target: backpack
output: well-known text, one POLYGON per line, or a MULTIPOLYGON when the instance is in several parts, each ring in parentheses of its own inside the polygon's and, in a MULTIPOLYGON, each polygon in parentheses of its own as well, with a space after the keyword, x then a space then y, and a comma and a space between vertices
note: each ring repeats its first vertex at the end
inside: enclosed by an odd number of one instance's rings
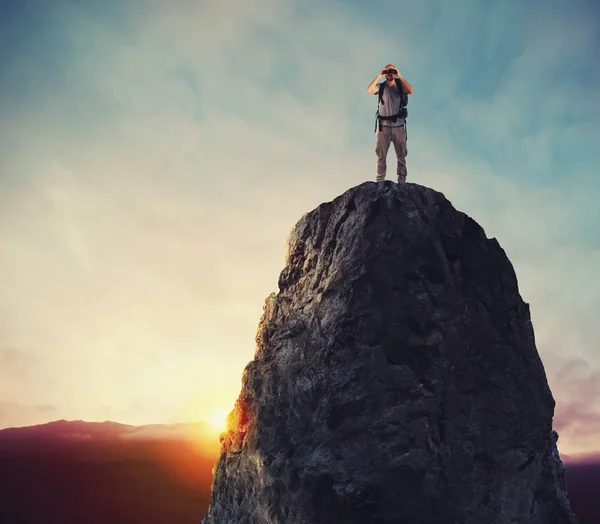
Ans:
POLYGON ((375 132, 379 124, 379 130, 381 130, 381 120, 395 120, 399 118, 406 119, 408 113, 406 107, 408 103, 408 95, 405 91, 402 84, 398 78, 394 78, 396 84, 400 92, 401 99, 400 100, 400 109, 398 113, 389 117, 379 116, 379 104, 383 104, 385 103, 382 97, 384 91, 387 86, 387 82, 385 81, 379 84, 378 97, 378 109, 376 115, 376 121, 375 132))

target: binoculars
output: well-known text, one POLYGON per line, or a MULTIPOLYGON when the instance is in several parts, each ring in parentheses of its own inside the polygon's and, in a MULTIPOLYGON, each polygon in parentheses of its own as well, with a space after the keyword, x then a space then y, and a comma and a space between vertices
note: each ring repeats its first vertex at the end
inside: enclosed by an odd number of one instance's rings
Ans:
POLYGON ((383 74, 387 75, 388 74, 396 74, 399 72, 395 69, 385 69, 387 70, 383 70, 383 74))

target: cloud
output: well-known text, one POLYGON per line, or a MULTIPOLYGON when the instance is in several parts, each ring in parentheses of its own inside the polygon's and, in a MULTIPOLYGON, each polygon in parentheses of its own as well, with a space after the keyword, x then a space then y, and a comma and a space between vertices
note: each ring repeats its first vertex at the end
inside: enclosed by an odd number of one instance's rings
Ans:
POLYGON ((575 452, 584 453, 589 450, 597 450, 597 439, 600 432, 600 371, 590 367, 589 363, 582 359, 571 359, 565 361, 561 367, 550 370, 552 380, 560 393, 562 402, 557 403, 554 420, 554 427, 559 432, 561 439, 571 443, 575 452))

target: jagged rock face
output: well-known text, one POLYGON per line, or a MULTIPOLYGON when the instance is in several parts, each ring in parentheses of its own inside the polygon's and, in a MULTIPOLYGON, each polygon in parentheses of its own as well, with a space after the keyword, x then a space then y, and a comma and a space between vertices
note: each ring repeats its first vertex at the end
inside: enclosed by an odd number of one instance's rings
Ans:
POLYGON ((366 182, 303 216, 290 235, 286 266, 279 279, 279 293, 268 297, 259 326, 255 359, 244 370, 241 393, 230 417, 231 430, 222 436, 222 451, 214 472, 212 503, 203 524, 563 524, 575 522, 568 505, 562 468, 551 429, 554 403, 536 347, 528 306, 519 295, 514 269, 496 239, 487 239, 482 228, 469 217, 455 210, 442 194, 418 185, 366 182))

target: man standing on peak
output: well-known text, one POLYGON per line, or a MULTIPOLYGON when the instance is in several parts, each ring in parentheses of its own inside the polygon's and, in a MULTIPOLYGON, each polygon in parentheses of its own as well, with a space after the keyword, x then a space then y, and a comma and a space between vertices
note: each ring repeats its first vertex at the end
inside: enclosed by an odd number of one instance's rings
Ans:
POLYGON ((407 171, 406 167, 407 143, 406 123, 408 95, 413 94, 413 88, 399 73, 398 69, 392 64, 388 64, 367 87, 367 92, 371 94, 379 94, 379 99, 376 126, 377 182, 385 180, 386 174, 386 160, 390 145, 393 143, 397 158, 397 169, 398 183, 406 182, 407 171), (378 83, 380 79, 385 77, 385 82, 378 83))

